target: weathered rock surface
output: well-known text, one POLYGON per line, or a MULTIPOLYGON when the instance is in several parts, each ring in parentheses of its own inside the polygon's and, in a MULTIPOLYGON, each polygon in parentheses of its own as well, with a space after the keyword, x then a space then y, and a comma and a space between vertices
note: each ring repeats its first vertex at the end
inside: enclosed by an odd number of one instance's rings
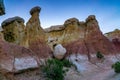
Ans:
POLYGON ((118 52, 120 52, 120 30, 118 29, 117 29, 113 31, 105 34, 105 35, 115 46, 118 52))
POLYGON ((114 78, 114 74, 115 74, 112 69, 111 71, 111 66, 112 64, 120 59, 120 55, 115 53, 120 52, 120 41, 119 30, 118 30, 111 34, 109 34, 108 39, 102 33, 99 28, 98 22, 97 21, 94 15, 90 15, 84 22, 82 22, 75 18, 71 18, 65 21, 63 25, 61 25, 53 26, 44 30, 42 28, 40 24, 39 15, 41 8, 37 6, 30 10, 31 17, 27 23, 25 27, 23 18, 17 17, 10 18, 6 20, 2 23, 2 27, 3 29, 2 34, 0 31, 0 76, 4 77, 3 75, 9 72, 14 76, 11 76, 17 78, 11 80, 44 80, 43 78, 41 79, 39 70, 37 69, 34 71, 25 71, 24 73, 14 75, 16 73, 23 70, 34 68, 38 68, 39 65, 44 64, 45 60, 51 56, 51 49, 52 49, 54 53, 53 53, 56 58, 61 59, 64 57, 68 58, 74 65, 76 65, 77 70, 81 72, 83 76, 76 74, 75 75, 75 69, 72 73, 68 73, 68 76, 66 76, 65 80, 80 80, 78 79, 85 80, 97 80, 95 79, 103 80, 112 80, 110 78, 112 74, 114 80, 116 80, 119 78, 114 78), (99 50, 104 56, 105 54, 105 59, 101 61, 97 59, 95 55, 99 50), (60 44, 62 45, 57 45, 54 49, 54 44, 60 44), (88 59, 92 59, 89 62, 88 59), (110 53, 114 53, 114 54, 111 55, 110 53))
MULTIPOLYGON (((35 42, 34 41, 39 39, 43 41, 44 43, 45 41, 45 35, 44 31, 41 26, 40 23, 39 17, 39 13, 41 9, 40 7, 35 7, 30 10, 31 17, 27 23, 26 22, 26 26, 25 31, 27 36, 26 37, 28 41, 28 44, 30 44, 31 42, 35 42), (33 12, 34 11, 36 12, 33 12)), ((28 46, 29 46, 30 45, 28 45, 28 46)))
POLYGON ((98 22, 97 21, 94 15, 90 16, 86 19, 86 28, 85 32, 86 36, 85 34, 85 40, 86 44, 89 49, 89 52, 92 53, 96 53, 98 51, 102 52, 104 54, 116 53, 114 52, 116 51, 114 46, 102 33, 99 28, 98 22))
POLYGON ((16 17, 9 18, 4 21, 3 21, 1 25, 2 25, 3 31, 2 31, 4 35, 4 39, 9 42, 14 43, 19 45, 23 45, 23 41, 24 43, 23 39, 25 34, 24 31, 25 26, 24 23, 24 19, 23 19, 20 17, 16 16, 16 17))
POLYGON ((64 29, 65 27, 62 25, 58 25, 54 26, 49 27, 51 28, 46 28, 45 31, 46 32, 59 31, 64 29))
MULTIPOLYGON (((39 16, 40 8, 36 7, 30 11, 30 13, 32 16, 28 22, 27 21, 26 27, 25 27, 23 19, 19 17, 15 17, 7 19, 8 20, 3 21, 2 26, 3 30, 1 34, 0 41, 0 73, 4 74, 9 73, 9 72, 13 74, 17 72, 20 72, 24 70, 33 68, 37 68, 40 66, 38 65, 43 65, 46 59, 50 57, 51 50, 50 49, 48 45, 46 44, 45 39, 45 35, 44 31, 41 27, 40 25, 39 16), (2 35, 3 32, 3 36, 2 35), (4 38, 2 37, 4 36, 4 38)), ((12 75, 13 77, 15 76, 13 75, 12 75)))
POLYGON ((102 33, 99 28, 98 22, 97 21, 94 15, 90 15, 90 17, 89 15, 85 22, 80 22, 78 19, 74 18, 73 18, 66 20, 64 24, 63 25, 59 26, 53 26, 53 28, 51 27, 48 29, 46 31, 48 43, 50 46, 52 50, 53 46, 53 45, 57 43, 60 44, 64 45, 67 50, 67 55, 74 54, 86 54, 90 56, 90 54, 93 54, 98 52, 99 51, 103 53, 104 54, 116 53, 115 47, 102 33), (58 27, 61 27, 62 26, 62 29, 58 27), (56 27, 57 29, 54 28, 56 27))
POLYGON ((5 42, 5 41, 1 39, 1 34, 0 37, 0 73, 4 73, 3 74, 10 72, 14 72, 12 73, 16 72, 20 72, 19 71, 31 68, 36 68, 38 67, 38 63, 37 59, 38 57, 33 54, 35 53, 32 53, 32 51, 21 46, 16 45, 11 43, 5 42))
POLYGON ((24 46, 27 47, 33 51, 39 58, 46 58, 50 57, 51 50, 50 49, 48 45, 46 44, 45 39, 45 33, 40 24, 39 15, 39 11, 40 13, 41 8, 37 6, 37 7, 32 8, 30 11, 31 17, 27 23, 26 26, 25 30, 26 36, 25 40, 27 44, 24 46))
POLYGON ((2 22, 2 26, 3 30, 2 32, 4 35, 4 39, 9 42, 12 43, 22 46, 23 46, 30 49, 32 51, 38 56, 40 57, 38 58, 48 58, 50 55, 51 51, 49 47, 46 43, 45 38, 45 33, 40 24, 39 15, 41 8, 37 6, 33 8, 30 11, 31 17, 27 23, 26 24, 26 28, 24 24, 24 19, 21 18, 17 16, 15 17, 9 18, 6 20, 2 22))
POLYGON ((65 57, 66 50, 61 44, 57 44, 54 48, 53 54, 55 58, 60 59, 58 60, 63 59, 64 55, 65 57))

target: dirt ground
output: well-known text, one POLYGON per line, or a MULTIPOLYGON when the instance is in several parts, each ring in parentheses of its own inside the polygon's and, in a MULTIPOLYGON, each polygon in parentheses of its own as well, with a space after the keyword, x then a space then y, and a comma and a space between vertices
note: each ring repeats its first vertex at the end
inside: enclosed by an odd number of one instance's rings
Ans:
MULTIPOLYGON (((75 66, 76 65, 78 66, 76 67, 72 66, 66 74, 65 76, 65 80, 120 80, 120 74, 115 73, 113 69, 111 68, 112 64, 116 62, 117 61, 119 61, 120 57, 115 58, 117 57, 113 55, 109 55, 105 56, 105 58, 101 60, 100 60, 93 56, 91 61, 88 61, 86 57, 87 56, 82 55, 84 56, 72 57, 72 60, 75 66), (76 61, 77 58, 77 62, 75 62, 74 61, 76 61)), ((15 77, 10 80, 45 80, 45 78, 43 74, 40 69, 34 69, 32 70, 28 70, 24 72, 18 74, 14 74, 13 77, 15 77)), ((3 75, 0 75, 0 80, 7 80, 9 79, 4 79, 4 77, 2 78, 1 76, 3 75)))

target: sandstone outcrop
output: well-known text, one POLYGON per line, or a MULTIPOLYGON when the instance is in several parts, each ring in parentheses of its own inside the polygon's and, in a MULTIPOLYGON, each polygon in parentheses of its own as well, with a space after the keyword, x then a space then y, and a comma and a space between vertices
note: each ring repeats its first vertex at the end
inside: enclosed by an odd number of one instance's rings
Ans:
POLYGON ((99 51, 105 54, 115 53, 115 48, 113 44, 103 35, 99 28, 98 22, 93 14, 92 16, 89 16, 86 20, 86 24, 85 22, 86 26, 86 30, 85 33, 86 33, 85 37, 85 41, 88 48, 89 46, 89 51, 92 53, 97 53, 95 52, 99 51))
POLYGON ((3 31, 2 31, 4 35, 4 39, 9 42, 14 43, 19 45, 23 45, 23 39, 25 34, 24 31, 25 26, 24 23, 24 19, 23 19, 20 17, 16 16, 16 17, 9 18, 4 21, 3 21, 1 25, 2 25, 3 31))
POLYGON ((50 57, 50 55, 51 51, 48 45, 46 44, 45 39, 45 33, 40 24, 39 15, 41 8, 37 6, 37 7, 32 8, 30 11, 31 17, 27 23, 26 22, 26 26, 25 30, 26 36, 25 40, 27 44, 24 46, 27 47, 33 51, 38 57, 42 59, 42 58, 46 58, 50 57))
POLYGON ((40 24, 39 15, 41 8, 37 6, 37 7, 32 8, 30 11, 31 17, 27 23, 26 24, 25 32, 26 34, 26 38, 28 41, 28 47, 30 43, 34 42, 34 41, 39 39, 44 42, 45 42, 45 33, 40 24))
POLYGON ((94 15, 90 15, 90 17, 89 15, 85 22, 80 22, 78 19, 74 18, 73 18, 66 20, 64 24, 60 26, 55 26, 45 30, 47 35, 48 44, 49 44, 52 49, 53 47, 53 45, 57 43, 60 44, 62 44, 67 50, 67 55, 74 54, 89 54, 87 53, 91 54, 95 54, 99 51, 103 53, 104 54, 116 53, 115 47, 114 46, 102 33, 99 28, 98 22, 97 21, 94 15), (58 27, 62 27, 63 28, 58 28, 58 27), (57 29, 54 28, 56 27, 57 29))
MULTIPOLYGON (((84 74, 84 76, 87 72, 88 77, 78 75, 79 78, 74 78, 78 80, 80 79, 84 79, 89 80, 98 79, 98 77, 102 80, 107 77, 111 75, 111 72, 106 75, 104 77, 104 73, 105 75, 107 73, 102 71, 111 71, 111 66, 112 64, 120 59, 120 55, 118 54, 114 54, 120 52, 120 39, 119 30, 115 30, 115 32, 112 32, 108 34, 106 34, 106 36, 103 35, 99 28, 98 22, 95 17, 94 15, 90 15, 85 21, 79 21, 79 20, 75 18, 71 18, 65 21, 63 25, 59 25, 53 26, 44 30, 40 25, 39 14, 41 10, 41 8, 37 6, 30 10, 31 17, 27 23, 25 27, 24 23, 23 19, 19 17, 15 17, 7 19, 8 20, 3 21, 2 25, 3 31, 0 32, 0 80, 2 75, 3 79, 4 78, 3 74, 9 73, 13 75, 12 77, 16 77, 16 79, 14 80, 39 80, 43 80, 45 79, 41 79, 41 75, 39 70, 38 69, 39 65, 43 65, 46 59, 47 59, 51 56, 54 55, 55 58, 59 59, 63 59, 64 57, 68 59, 76 66, 77 70, 84 74), (102 53, 104 55, 105 59, 102 63, 95 55, 98 51, 102 53), (30 70, 32 71, 27 72, 26 69, 31 69, 35 68, 35 71, 30 70), (21 70, 22 71, 25 70, 25 72, 20 74, 21 70), (14 75, 14 73, 18 73, 20 73, 18 74, 14 75), (59 44, 56 47, 55 44, 59 44), (95 74, 99 72, 101 73, 99 74, 95 74), (92 72, 92 76, 91 78, 91 74, 92 72), (107 35, 108 39, 106 37, 107 35), (53 55, 52 53, 53 50, 53 55), (90 61, 87 60, 89 59, 90 61), (84 77, 82 78, 79 77, 84 77)), ((72 75, 65 80, 72 79, 72 75)), ((70 75, 75 73, 72 72, 71 71, 70 75)), ((113 73, 112 71, 112 75, 113 77, 113 73)))
POLYGON ((45 36, 46 35, 40 24, 39 15, 39 14, 41 10, 41 8, 37 6, 33 8, 30 11, 31 17, 27 23, 26 24, 26 28, 24 24, 24 19, 21 18, 17 16, 15 17, 9 18, 2 22, 2 26, 3 30, 2 32, 4 36, 4 39, 8 42, 13 43, 18 45, 23 46, 30 49, 32 51, 38 56, 39 56, 39 60, 41 58, 48 58, 50 55, 51 51, 49 47, 46 43, 45 36))
POLYGON ((31 68, 37 68, 38 66, 39 65, 37 59, 38 61, 38 57, 34 55, 34 53, 29 49, 27 49, 21 46, 16 45, 11 43, 5 42, 5 41, 1 39, 2 36, 0 35, 0 73, 5 74, 10 72, 13 73, 19 72, 19 71, 31 68))
POLYGON ((105 35, 115 46, 118 52, 120 52, 120 30, 119 29, 115 29, 114 31, 106 33, 105 35))
POLYGON ((45 29, 47 37, 47 40, 49 41, 47 41, 49 45, 51 48, 52 49, 53 49, 53 45, 57 43, 60 44, 65 45, 72 42, 73 41, 75 41, 79 39, 79 38, 83 38, 84 37, 82 31, 83 33, 82 29, 83 31, 82 27, 81 29, 78 28, 79 20, 75 18, 71 18, 71 19, 66 20, 64 24, 62 25, 57 26, 53 26, 49 29, 45 29), (77 35, 80 34, 81 33, 81 35, 77 35), (55 29, 56 28, 58 29, 55 29))
POLYGON ((60 44, 56 44, 55 46, 54 44, 54 49, 53 53, 54 57, 60 60, 64 58, 66 51, 66 49, 60 44))
POLYGON ((111 42, 113 39, 117 39, 116 38, 120 40, 120 30, 119 29, 115 29, 115 30, 111 32, 105 33, 105 35, 111 42))

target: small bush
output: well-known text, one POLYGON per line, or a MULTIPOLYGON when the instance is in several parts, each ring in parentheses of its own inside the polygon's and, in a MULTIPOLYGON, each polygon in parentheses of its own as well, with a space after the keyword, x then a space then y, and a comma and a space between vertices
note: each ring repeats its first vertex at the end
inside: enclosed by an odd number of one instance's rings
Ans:
POLYGON ((63 65, 62 61, 55 59, 49 59, 46 63, 46 64, 43 68, 43 70, 42 68, 44 75, 45 73, 45 77, 47 77, 47 80, 64 80, 64 76, 67 70, 65 70, 63 69, 64 65, 63 65))
POLYGON ((102 54, 98 51, 96 55, 97 58, 100 59, 104 58, 103 54, 102 54))
POLYGON ((71 67, 73 64, 68 60, 65 59, 61 61, 64 67, 71 67))
POLYGON ((112 67, 116 73, 120 73, 120 62, 116 62, 116 63, 112 65, 112 67))

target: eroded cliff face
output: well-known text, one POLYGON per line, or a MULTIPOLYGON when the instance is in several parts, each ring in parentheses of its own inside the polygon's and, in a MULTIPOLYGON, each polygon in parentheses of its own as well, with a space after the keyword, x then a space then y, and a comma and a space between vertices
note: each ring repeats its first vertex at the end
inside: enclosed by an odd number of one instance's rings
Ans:
POLYGON ((55 26, 48 29, 45 29, 47 36, 48 43, 52 49, 52 46, 55 44, 57 44, 59 43, 65 46, 67 50, 68 55, 69 54, 74 54, 72 53, 78 54, 76 53, 84 54, 91 53, 89 54, 97 53, 99 51, 105 54, 115 53, 113 52, 115 52, 115 48, 113 44, 103 35, 99 28, 98 22, 97 21, 94 15, 90 15, 90 17, 89 15, 85 22, 80 22, 78 19, 74 18, 73 18, 66 20, 64 24, 60 26, 55 26), (56 28, 58 29, 55 29, 56 28))
POLYGON ((39 15, 41 8, 37 6, 33 8, 30 11, 31 17, 27 23, 26 22, 26 26, 24 25, 24 21, 23 19, 19 17, 15 17, 9 18, 2 22, 2 26, 3 30, 2 32, 4 36, 5 41, 16 44, 22 46, 26 48, 28 48, 36 54, 36 56, 39 56, 39 58, 48 58, 50 55, 51 51, 49 47, 46 43, 45 38, 45 33, 40 24, 39 15))
MULTIPOLYGON (((118 55, 120 54, 112 54, 111 56, 111 53, 115 53, 120 52, 119 30, 116 31, 109 34, 108 39, 103 35, 99 28, 98 22, 97 21, 94 15, 90 15, 86 20, 82 22, 75 18, 71 18, 65 21, 63 25, 59 25, 53 26, 44 30, 41 26, 40 24, 39 15, 41 8, 37 6, 37 7, 32 8, 30 11, 31 17, 27 23, 25 27, 24 23, 23 19, 19 17, 15 17, 7 19, 8 20, 3 21, 2 26, 3 30, 0 34, 0 76, 10 72, 11 75, 12 73, 12 77, 11 80, 23 80, 21 79, 30 80, 36 79, 38 80, 38 75, 40 80, 41 78, 40 73, 38 69, 37 69, 36 68, 39 68, 39 65, 43 65, 46 59, 50 58, 51 56, 51 52, 53 55, 52 49, 54 52, 53 47, 54 45, 59 44, 65 48, 66 48, 65 52, 62 48, 59 52, 58 47, 56 52, 65 54, 66 55, 62 55, 62 59, 64 57, 69 59, 76 67, 78 71, 87 71, 84 73, 89 73, 90 76, 94 69, 95 70, 94 77, 89 76, 89 77, 84 79, 88 79, 92 80, 99 77, 96 71, 100 67, 99 72, 100 70, 103 78, 103 72, 101 71, 101 67, 104 70, 108 70, 109 67, 111 70, 111 65, 119 59, 120 58, 118 55), (105 59, 103 60, 103 59, 99 60, 95 55, 98 51, 104 54, 105 59), (36 70, 35 71, 30 71, 30 73, 27 72, 26 69, 32 69, 30 68, 35 68, 36 70), (15 72, 20 73, 18 72, 23 70, 25 70, 25 73, 18 74, 14 75, 15 72), (102 60, 104 61, 102 63, 101 60, 102 60), (89 62, 93 62, 92 64, 89 62), (95 67, 100 66, 97 68, 95 67), (12 79, 15 78, 16 76, 16 79, 12 79), (91 71, 90 73, 89 70, 91 71)), ((68 76, 68 79, 72 79, 71 77, 69 78, 68 76)), ((78 80, 82 78, 77 79, 78 80)))
POLYGON ((120 30, 119 29, 115 29, 115 30, 111 32, 105 33, 105 36, 111 41, 116 38, 120 40, 120 30))
POLYGON ((105 34, 105 35, 115 46, 118 52, 120 52, 120 30, 118 29, 117 29, 113 31, 105 34))
POLYGON ((41 26, 40 23, 39 16, 39 12, 40 14, 41 8, 39 7, 35 7, 30 10, 31 17, 27 23, 26 24, 25 32, 27 36, 26 35, 28 42, 28 44, 32 42, 34 42, 34 40, 38 40, 39 39, 43 41, 44 43, 45 41, 45 35, 44 31, 41 26))
POLYGON ((23 19, 19 17, 15 17, 7 19, 8 20, 3 21, 2 26, 3 30, 4 31, 0 32, 0 73, 9 75, 8 74, 9 72, 12 73, 13 78, 15 78, 14 73, 31 68, 38 68, 39 66, 44 64, 45 60, 49 58, 50 56, 51 51, 48 45, 46 44, 45 39, 45 35, 44 31, 41 27, 40 25, 39 16, 40 8, 38 7, 34 7, 30 12, 30 13, 32 16, 28 22, 27 21, 26 27, 25 27, 23 19))
POLYGON ((27 44, 24 46, 27 47, 32 50, 35 54, 41 58, 46 58, 50 57, 51 50, 50 49, 48 45, 46 44, 45 39, 45 33, 40 24, 39 15, 41 8, 37 6, 37 7, 32 8, 30 11, 31 17, 27 23, 26 25, 25 32, 26 35, 25 40, 27 44))
POLYGON ((85 43, 86 41, 88 48, 89 46, 89 50, 91 53, 95 53, 99 51, 105 54, 115 53, 115 49, 113 44, 103 35, 99 28, 98 22, 95 17, 96 16, 91 15, 93 16, 88 16, 88 18, 86 20, 86 30, 85 34, 86 32, 85 39, 85 43))
POLYGON ((53 26, 44 30, 41 26, 40 23, 39 14, 41 10, 41 8, 37 6, 37 7, 32 8, 30 11, 31 17, 27 23, 25 28, 24 21, 24 20, 18 17, 8 19, 2 23, 3 31, 5 40, 7 40, 8 38, 8 42, 12 42, 13 43, 23 46, 30 49, 38 56, 42 58, 47 58, 49 55, 50 57, 51 49, 53 50, 53 45, 58 44, 62 44, 67 50, 67 54, 78 54, 76 53, 83 54, 93 54, 98 52, 99 51, 104 54, 116 53, 116 49, 112 42, 107 39, 102 33, 99 28, 98 22, 97 21, 94 15, 90 15, 85 21, 79 21, 79 20, 75 18, 71 18, 65 21, 63 25, 59 25, 53 26), (10 37, 6 37, 7 35, 10 36, 10 37), (10 38, 10 41, 9 40, 9 38, 10 38))
POLYGON ((6 42, 3 38, 2 40, 2 33, 0 33, 0 73, 6 74, 7 73, 12 72, 10 73, 18 72, 22 70, 28 69, 30 68, 34 68, 38 67, 39 63, 37 55, 36 57, 35 55, 31 50, 21 46, 11 43, 6 42))
POLYGON ((64 24, 62 25, 57 26, 53 26, 47 29, 45 29, 47 37, 46 39, 48 44, 50 45, 51 49, 52 49, 54 44, 59 44, 57 43, 64 45, 68 44, 79 39, 83 39, 84 37, 84 32, 83 34, 84 28, 83 26, 80 26, 79 20, 75 18, 71 18, 71 19, 66 20, 64 24))

